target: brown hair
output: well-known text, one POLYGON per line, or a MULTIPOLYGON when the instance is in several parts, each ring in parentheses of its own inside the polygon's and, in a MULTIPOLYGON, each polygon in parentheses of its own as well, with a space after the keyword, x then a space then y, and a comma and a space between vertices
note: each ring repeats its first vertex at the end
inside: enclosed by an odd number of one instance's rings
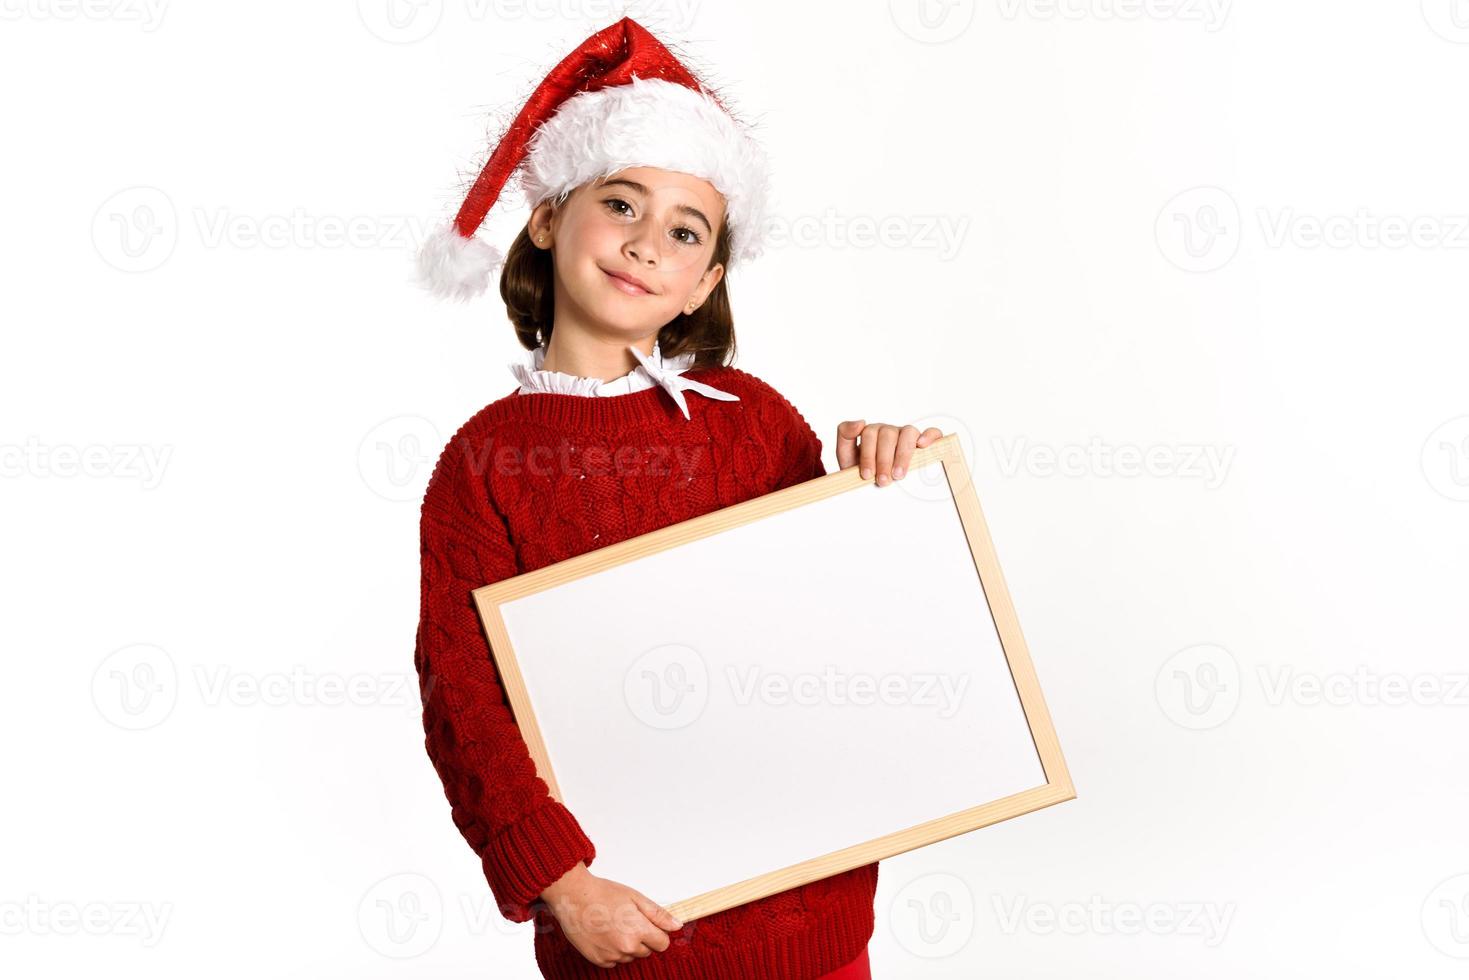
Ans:
MULTIPOLYGON (((500 292, 520 343, 528 351, 550 341, 554 317, 553 258, 550 250, 538 248, 531 243, 528 229, 523 227, 508 250, 500 279, 500 292)), ((723 366, 729 363, 736 350, 732 311, 728 291, 728 271, 693 314, 681 313, 659 330, 658 340, 661 356, 670 357, 695 351, 694 369, 723 366)), ((708 268, 720 262, 728 269, 731 248, 728 222, 722 220, 708 268)))

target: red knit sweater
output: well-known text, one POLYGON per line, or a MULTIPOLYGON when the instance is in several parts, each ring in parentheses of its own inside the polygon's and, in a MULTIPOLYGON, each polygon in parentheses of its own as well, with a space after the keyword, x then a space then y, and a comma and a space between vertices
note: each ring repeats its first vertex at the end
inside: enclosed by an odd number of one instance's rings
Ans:
MULTIPOLYGON (((580 860, 593 867, 596 850, 571 811, 550 796, 534 766, 503 692, 470 592, 482 586, 824 475, 820 441, 802 415, 775 388, 737 368, 688 370, 685 376, 739 396, 739 401, 720 401, 687 391, 688 420, 658 385, 626 395, 594 397, 547 393, 508 394, 479 411, 454 434, 430 478, 421 515, 422 607, 415 656, 423 697, 427 751, 444 785, 454 822, 478 857, 501 912, 511 921, 535 920, 535 955, 544 977, 559 980, 614 977, 686 980, 813 980, 859 956, 873 932, 876 862, 689 922, 672 934, 669 949, 608 970, 591 964, 570 944, 540 894, 580 860)), ((676 593, 649 597, 651 604, 676 599, 676 593)))

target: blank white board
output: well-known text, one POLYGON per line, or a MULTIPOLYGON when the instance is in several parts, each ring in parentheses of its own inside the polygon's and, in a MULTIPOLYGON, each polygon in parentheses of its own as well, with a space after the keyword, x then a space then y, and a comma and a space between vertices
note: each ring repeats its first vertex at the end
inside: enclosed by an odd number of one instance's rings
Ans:
POLYGON ((990 607, 1004 590, 955 437, 915 452, 907 479, 931 489, 936 473, 949 493, 910 493, 901 482, 881 488, 849 469, 475 591, 516 716, 541 773, 597 845, 596 874, 632 885, 688 920, 1074 796, 1005 593, 999 619, 990 607), (1031 684, 1017 685, 1016 659, 1031 684))

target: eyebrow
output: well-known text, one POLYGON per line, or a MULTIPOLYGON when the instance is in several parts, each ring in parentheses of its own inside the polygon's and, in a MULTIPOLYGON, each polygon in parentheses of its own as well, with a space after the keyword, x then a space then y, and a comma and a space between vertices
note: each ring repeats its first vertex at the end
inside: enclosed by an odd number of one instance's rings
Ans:
MULTIPOLYGON (((684 204, 676 205, 675 210, 683 214, 697 219, 703 223, 708 234, 712 234, 712 224, 702 212, 691 206, 684 204)), ((646 196, 649 192, 646 186, 633 180, 622 178, 614 178, 605 181, 598 186, 605 187, 619 184, 625 185, 646 196)))

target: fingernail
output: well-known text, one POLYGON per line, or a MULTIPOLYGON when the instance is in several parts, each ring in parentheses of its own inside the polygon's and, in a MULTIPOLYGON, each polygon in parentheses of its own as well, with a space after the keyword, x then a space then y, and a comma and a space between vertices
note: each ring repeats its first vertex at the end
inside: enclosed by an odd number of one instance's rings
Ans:
POLYGON ((893 469, 893 477, 896 479, 901 479, 906 471, 904 467, 898 466, 893 469))
POLYGON ((861 471, 862 479, 868 479, 872 477, 872 469, 864 467, 861 471))

